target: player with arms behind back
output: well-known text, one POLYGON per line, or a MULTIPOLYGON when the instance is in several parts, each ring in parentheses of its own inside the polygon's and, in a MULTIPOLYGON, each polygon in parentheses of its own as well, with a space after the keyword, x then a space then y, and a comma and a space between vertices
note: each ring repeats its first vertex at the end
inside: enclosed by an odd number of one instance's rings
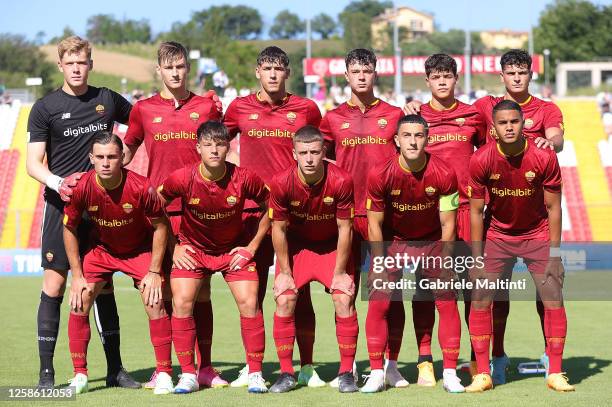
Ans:
POLYGON ((277 258, 274 291, 276 310, 274 317, 274 337, 282 373, 269 391, 279 393, 293 389, 296 385, 292 363, 295 328, 294 312, 297 300, 296 295, 299 289, 312 281, 319 281, 331 293, 335 311, 336 333, 341 360, 338 377, 340 393, 354 392, 358 390, 352 370, 355 356, 359 328, 354 303, 355 288, 353 275, 354 269, 351 252, 352 236, 352 220, 354 212, 353 185, 349 174, 332 164, 324 161, 326 151, 322 134, 315 126, 306 126, 298 130, 293 139, 295 164, 279 174, 272 180, 269 215, 272 220, 272 237, 277 258))
MULTIPOLYGON (((70 382, 77 394, 88 391, 87 360, 87 349, 90 337, 89 313, 95 299, 106 284, 111 281, 114 271, 121 271, 134 279, 134 286, 140 289, 142 300, 149 320, 150 336, 155 351, 157 369, 168 377, 172 370, 170 358, 171 346, 170 321, 164 310, 162 298, 162 279, 161 272, 168 231, 168 223, 161 203, 154 189, 145 178, 131 171, 122 169, 123 145, 119 137, 109 132, 99 132, 94 138, 91 146, 90 159, 94 169, 86 173, 73 191, 71 202, 65 208, 63 239, 72 274, 70 293, 70 303, 71 311, 68 324, 69 345, 75 376, 70 382), (96 238, 81 260, 79 254, 79 240, 77 229, 83 213, 87 213, 93 222, 96 238)), ((172 391, 172 382, 159 380, 155 394, 165 394, 172 391)))
MULTIPOLYGON (((320 128, 329 146, 329 150, 335 158, 337 165, 351 174, 354 180, 356 209, 355 213, 353 249, 358 270, 355 274, 357 289, 359 284, 360 266, 363 259, 362 246, 368 239, 368 230, 365 205, 367 173, 372 166, 383 162, 388 158, 396 156, 394 137, 398 121, 403 115, 402 110, 374 97, 374 87, 377 76, 376 71, 377 58, 372 51, 365 49, 354 49, 345 56, 346 73, 345 77, 351 88, 351 99, 325 115, 320 128)), ((397 362, 402 340, 405 318, 403 303, 393 302, 388 317, 389 338, 387 351, 386 380, 393 387, 405 387, 409 384, 401 375, 397 367, 397 362)))
MULTIPOLYGON (((235 99, 229 106, 225 114, 224 122, 233 138, 239 133, 239 156, 240 166, 251 170, 267 183, 271 182, 273 176, 294 165, 292 139, 297 130, 308 124, 318 127, 322 117, 317 106, 312 100, 287 92, 286 83, 290 75, 289 58, 283 50, 272 45, 262 50, 258 56, 255 73, 260 85, 258 93, 235 99)), ((300 369, 297 383, 311 387, 320 387, 325 385, 313 368, 313 352, 315 336, 315 317, 310 296, 309 285, 305 285, 299 294, 295 312, 296 320, 296 337, 300 352, 300 369)), ((266 236, 255 258, 260 276, 259 300, 262 305, 267 287, 268 271, 273 264, 274 252, 270 235, 266 236)), ((248 229, 255 233, 260 216, 259 209, 248 202, 243 219, 248 229)), ((241 370, 239 377, 231 383, 232 388, 247 385, 248 366, 241 370)))
MULTIPOLYGON (((82 174, 91 168, 89 153, 92 139, 98 131, 112 131, 114 122, 127 123, 131 107, 129 102, 111 90, 88 85, 88 75, 93 66, 90 42, 76 36, 63 39, 58 45, 58 67, 65 79, 62 87, 40 99, 33 105, 28 122, 29 141, 27 148, 26 168, 29 175, 46 186, 41 248, 42 252, 43 284, 37 320, 40 363, 39 388, 53 388, 55 380, 54 376, 53 359, 59 329, 60 309, 66 284, 67 272, 70 267, 65 251, 62 236, 63 200, 70 200, 71 189, 82 174)), ((94 311, 107 362, 107 386, 139 388, 140 384, 130 377, 122 367, 120 350, 119 319, 111 284, 96 297, 94 311)), ((83 245, 82 250, 87 246, 88 222, 82 222, 79 228, 80 241, 83 245)))

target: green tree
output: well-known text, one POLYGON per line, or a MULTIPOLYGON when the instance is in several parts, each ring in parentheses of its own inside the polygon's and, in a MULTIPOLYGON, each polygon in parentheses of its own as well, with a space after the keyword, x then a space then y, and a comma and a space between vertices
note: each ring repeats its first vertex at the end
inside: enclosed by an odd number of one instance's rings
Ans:
POLYGON ((120 43, 121 37, 119 24, 111 14, 97 14, 88 18, 87 23, 87 29, 86 34, 88 39, 94 43, 120 43))
POLYGON ((371 48, 371 19, 382 13, 385 9, 394 7, 392 1, 385 1, 381 2, 373 0, 359 0, 351 2, 340 14, 339 19, 343 28, 345 45, 346 49, 361 48, 371 48))
POLYGON ((48 42, 48 44, 50 44, 55 45, 65 38, 76 35, 74 31, 68 26, 65 26, 61 35, 52 37, 48 42))
POLYGON ((328 15, 324 13, 320 13, 312 19, 311 25, 312 31, 320 34, 322 39, 328 39, 331 35, 335 33, 337 29, 336 23, 333 18, 328 15))
POLYGON ((41 77, 43 81, 42 89, 44 94, 54 89, 51 79, 52 74, 56 68, 51 63, 47 62, 45 56, 33 42, 27 40, 23 35, 0 34, 0 78, 3 78, 5 86, 9 88, 13 87, 17 88, 21 88, 25 87, 25 79, 28 77, 41 77))
POLYGON ((540 53, 545 49, 550 49, 551 55, 552 72, 554 76, 556 61, 590 61, 603 57, 612 58, 612 5, 596 5, 588 1, 578 0, 557 0, 553 3, 549 4, 540 16, 538 25, 534 30, 534 39, 535 51, 540 53))
POLYGON ((286 9, 277 14, 269 31, 269 35, 274 39, 286 39, 295 38, 298 34, 303 33, 305 29, 305 25, 298 15, 293 13, 286 9))
POLYGON ((261 16, 257 9, 246 6, 235 6, 223 5, 221 6, 213 6, 207 9, 192 13, 191 21, 200 26, 204 26, 212 20, 218 20, 222 21, 222 29, 223 33, 232 39, 251 39, 259 37, 262 31, 263 23, 261 16))
MULTIPOLYGON (((411 43, 406 43, 402 44, 403 55, 430 55, 434 53, 444 53, 453 55, 464 54, 465 42, 465 31, 457 29, 452 29, 447 32, 441 32, 437 31, 415 41, 411 43)), ((471 44, 472 54, 481 54, 487 51, 482 42, 479 32, 471 32, 471 44)))

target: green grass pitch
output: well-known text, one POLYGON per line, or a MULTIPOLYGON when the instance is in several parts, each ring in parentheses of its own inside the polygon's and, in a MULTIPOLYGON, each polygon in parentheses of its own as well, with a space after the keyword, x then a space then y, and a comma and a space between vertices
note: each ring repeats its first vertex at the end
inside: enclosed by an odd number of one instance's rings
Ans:
MULTIPOLYGON (((413 384, 408 389, 395 389, 373 395, 355 394, 343 395, 328 387, 320 389, 299 388, 292 392, 280 395, 251 395, 244 389, 206 389, 193 394, 157 396, 146 390, 108 389, 104 387, 105 363, 102 349, 92 320, 92 338, 89 349, 90 393, 78 396, 77 402, 51 403, 55 405, 81 406, 150 405, 174 404, 199 406, 206 405, 292 406, 365 405, 493 405, 497 406, 536 405, 609 405, 612 401, 612 349, 610 345, 612 302, 575 302, 566 303, 569 324, 564 365, 571 382, 577 386, 576 393, 558 394, 547 389, 542 376, 522 376, 515 372, 518 362, 538 359, 542 352, 543 344, 534 302, 516 302, 512 304, 506 339, 506 350, 512 362, 507 384, 483 394, 448 394, 444 392, 440 380, 435 388, 420 388, 413 384)), ((31 277, 5 277, 0 279, 2 322, 0 328, 0 386, 32 386, 37 382, 38 362, 36 335, 36 315, 42 279, 31 277)), ((131 280, 119 274, 115 275, 116 295, 121 321, 122 356, 125 367, 139 380, 146 381, 154 368, 153 350, 148 337, 148 325, 137 291, 131 288, 131 280)), ((212 293, 215 318, 214 326, 213 362, 227 380, 233 379, 244 363, 244 354, 240 337, 238 313, 227 286, 218 275, 213 280, 212 293)), ((317 317, 315 356, 318 371, 324 380, 331 380, 337 372, 339 355, 336 343, 331 300, 320 287, 313 285, 313 300, 317 317)), ((72 373, 67 342, 68 305, 65 299, 62 309, 61 329, 55 356, 56 384, 65 383, 72 373)), ((399 369, 411 383, 416 381, 416 348, 411 319, 410 302, 405 302, 407 318, 399 369)), ((278 366, 272 335, 273 297, 268 294, 264 308, 266 320, 267 344, 263 376, 272 383, 276 378, 278 366)), ((360 329, 357 358, 360 374, 368 368, 364 326, 367 304, 359 299, 358 306, 360 329)), ((434 334, 433 348, 437 378, 441 376, 441 354, 434 334)), ((463 323, 461 359, 468 357, 468 336, 463 323)), ((470 381, 466 374, 459 373, 466 386, 470 381)), ((299 362, 296 345, 294 359, 297 370, 299 362)), ((33 405, 37 403, 23 402, 16 405, 33 405)), ((175 366, 175 380, 179 369, 175 366)))

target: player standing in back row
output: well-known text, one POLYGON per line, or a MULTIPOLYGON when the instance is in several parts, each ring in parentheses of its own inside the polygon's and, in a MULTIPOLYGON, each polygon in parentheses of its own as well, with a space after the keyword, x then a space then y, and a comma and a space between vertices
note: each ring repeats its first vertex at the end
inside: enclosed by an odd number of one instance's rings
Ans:
MULTIPOLYGON (((351 96, 350 100, 326 114, 321 123, 321 131, 330 145, 328 149, 336 159, 336 165, 352 174, 355 187, 355 209, 353 247, 357 268, 355 275, 357 290, 359 285, 360 266, 365 256, 361 256, 363 243, 368 241, 368 229, 365 204, 366 200, 366 182, 369 169, 374 165, 384 162, 387 158, 394 157, 397 152, 394 139, 398 121, 403 115, 402 110, 374 97, 374 86, 376 79, 376 57, 372 51, 364 49, 354 49, 348 53, 345 59, 346 69, 345 77, 351 88, 351 96)), ((387 354, 386 380, 393 387, 405 387, 409 384, 401 375, 397 367, 397 361, 402 341, 405 318, 403 302, 392 302, 387 318, 389 335, 387 354)), ((373 327, 369 318, 366 323, 366 335, 373 327)))
MULTIPOLYGON (((45 96, 35 103, 29 116, 28 127, 29 140, 27 148, 26 168, 30 176, 45 185, 45 203, 42 230, 42 266, 44 270, 43 285, 37 320, 40 363, 39 388, 52 388, 55 384, 53 359, 59 329, 60 311, 66 284, 67 272, 70 267, 65 251, 62 236, 62 223, 64 204, 59 194, 71 195, 70 188, 81 175, 91 167, 88 155, 92 139, 98 131, 112 131, 115 122, 127 123, 131 107, 130 103, 118 94, 106 88, 98 88, 87 85, 88 75, 93 66, 90 42, 73 35, 58 43, 58 67, 65 79, 61 88, 45 96)), ((139 388, 140 384, 132 379, 122 367, 120 351, 119 320, 112 285, 108 285, 95 300, 94 311, 107 362, 106 386, 139 388)), ((82 244, 87 244, 88 226, 83 222, 78 230, 82 244)))
MULTIPOLYGON (((287 92, 286 83, 290 74, 289 59, 286 53, 278 47, 273 46, 263 49, 258 56, 255 74, 261 86, 257 93, 235 99, 229 106, 225 114, 224 122, 233 138, 239 133, 239 158, 240 166, 252 171, 268 184, 276 174, 295 164, 292 154, 293 149, 292 138, 298 129, 306 125, 320 126, 321 114, 316 104, 311 100, 287 92)), ((295 312, 296 324, 296 337, 300 352, 301 367, 297 383, 313 387, 320 387, 325 385, 313 368, 313 353, 315 334, 315 317, 310 296, 309 284, 299 294, 295 312)), ((270 235, 266 235, 255 257, 259 278, 259 300, 261 306, 265 297, 269 268, 273 265, 274 252, 270 235)), ((243 221, 253 235, 256 231, 260 216, 259 207, 248 202, 243 213, 243 221)), ((232 384, 233 388, 247 385, 248 370, 246 366, 240 373, 239 377, 232 384)))

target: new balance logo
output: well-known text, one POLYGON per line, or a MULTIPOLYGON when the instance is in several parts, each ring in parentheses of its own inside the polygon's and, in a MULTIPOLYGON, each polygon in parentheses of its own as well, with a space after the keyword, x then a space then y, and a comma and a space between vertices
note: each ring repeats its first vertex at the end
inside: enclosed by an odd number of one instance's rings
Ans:
POLYGON ((61 117, 62 120, 67 119, 69 119, 71 117, 71 113, 63 113, 61 117))

